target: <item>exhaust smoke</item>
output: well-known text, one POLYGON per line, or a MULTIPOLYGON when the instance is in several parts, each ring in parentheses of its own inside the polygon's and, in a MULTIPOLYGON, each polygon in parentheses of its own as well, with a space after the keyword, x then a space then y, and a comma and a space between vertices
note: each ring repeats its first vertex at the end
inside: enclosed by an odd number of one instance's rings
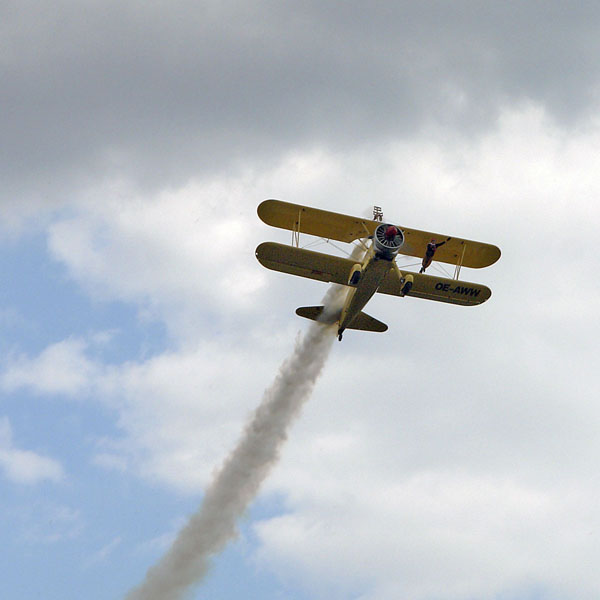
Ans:
MULTIPOLYGON (((260 404, 247 424, 237 445, 227 458, 207 490, 202 504, 178 535, 166 555, 154 566, 149 569, 143 582, 127 594, 126 600, 180 600, 188 594, 194 585, 199 583, 209 570, 211 558, 223 550, 229 540, 236 536, 236 524, 258 492, 260 486, 279 457, 281 447, 287 436, 288 428, 309 396, 326 361, 336 333, 336 327, 316 322, 311 324, 305 336, 297 342, 294 352, 282 365, 271 387, 267 389, 260 404)), ((348 288, 333 284, 323 299, 324 306, 323 318, 340 311, 348 288)), ((360 248, 355 248, 356 259, 363 253, 360 248)))

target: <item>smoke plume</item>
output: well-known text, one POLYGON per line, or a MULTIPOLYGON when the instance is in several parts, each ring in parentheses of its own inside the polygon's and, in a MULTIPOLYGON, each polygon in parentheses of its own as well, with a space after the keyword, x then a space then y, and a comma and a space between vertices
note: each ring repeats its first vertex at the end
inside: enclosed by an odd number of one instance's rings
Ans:
MULTIPOLYGON (((223 550, 229 540, 236 535, 236 524, 258 492, 259 487, 279 458, 280 449, 287 436, 288 428, 309 396, 328 356, 336 331, 335 327, 316 322, 311 324, 303 339, 299 340, 291 357, 284 361, 274 382, 266 391, 261 403, 246 426, 237 445, 226 459, 206 493, 202 504, 178 535, 167 554, 154 566, 149 569, 143 582, 126 596, 126 600, 178 600, 184 598, 194 585, 200 582, 210 568, 210 559, 223 550)), ((347 289, 342 286, 332 286, 324 298, 325 312, 330 316, 339 310, 347 289)))

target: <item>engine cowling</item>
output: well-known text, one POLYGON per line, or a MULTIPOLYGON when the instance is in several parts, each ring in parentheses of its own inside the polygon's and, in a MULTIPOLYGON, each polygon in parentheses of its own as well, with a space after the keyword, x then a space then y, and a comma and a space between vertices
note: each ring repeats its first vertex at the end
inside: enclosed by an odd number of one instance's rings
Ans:
POLYGON ((404 242, 404 235, 400 228, 390 224, 381 223, 376 229, 373 237, 375 250, 378 257, 392 260, 398 253, 404 242))

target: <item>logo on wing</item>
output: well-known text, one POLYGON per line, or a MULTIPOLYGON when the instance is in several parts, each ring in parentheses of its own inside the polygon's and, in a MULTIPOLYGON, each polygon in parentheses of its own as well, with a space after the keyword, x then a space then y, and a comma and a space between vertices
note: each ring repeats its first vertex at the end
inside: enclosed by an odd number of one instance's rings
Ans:
POLYGON ((452 294, 469 296, 476 297, 478 296, 481 290, 479 288, 460 286, 451 287, 451 284, 439 282, 435 285, 435 289, 438 291, 448 292, 452 294))

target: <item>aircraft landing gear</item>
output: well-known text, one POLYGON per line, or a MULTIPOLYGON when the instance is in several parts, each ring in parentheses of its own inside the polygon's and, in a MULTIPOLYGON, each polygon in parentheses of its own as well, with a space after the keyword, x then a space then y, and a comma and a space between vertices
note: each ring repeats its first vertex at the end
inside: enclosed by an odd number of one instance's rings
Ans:
POLYGON ((413 281, 406 281, 403 286, 401 290, 401 294, 399 294, 403 297, 407 295, 410 291, 413 285, 413 281))

